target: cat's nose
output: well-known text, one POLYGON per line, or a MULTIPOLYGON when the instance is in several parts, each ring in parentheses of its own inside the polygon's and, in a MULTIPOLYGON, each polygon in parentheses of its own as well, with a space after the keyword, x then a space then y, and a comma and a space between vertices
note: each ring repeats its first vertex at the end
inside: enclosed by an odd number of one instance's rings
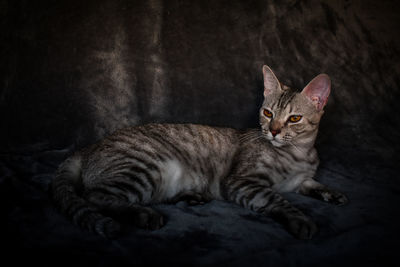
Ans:
POLYGON ((270 131, 273 136, 274 137, 282 131, 278 130, 270 130, 270 131))

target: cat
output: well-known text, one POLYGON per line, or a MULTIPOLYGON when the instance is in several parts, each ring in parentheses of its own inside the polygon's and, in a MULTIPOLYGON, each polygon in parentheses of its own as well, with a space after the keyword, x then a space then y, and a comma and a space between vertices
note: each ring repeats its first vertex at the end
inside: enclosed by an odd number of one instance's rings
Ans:
POLYGON ((75 223, 84 228, 108 238, 115 238, 120 233, 121 225, 118 221, 124 218, 138 227, 154 230, 164 226, 164 216, 150 206, 154 203, 175 203, 184 199, 191 204, 202 204, 213 199, 233 202, 259 213, 271 217, 282 224, 291 234, 300 239, 310 239, 317 231, 317 226, 312 220, 282 197, 280 193, 292 191, 338 205, 346 204, 347 200, 346 196, 319 183, 313 179, 319 163, 317 152, 314 146, 320 120, 331 89, 330 78, 325 74, 318 75, 300 92, 281 84, 268 66, 264 65, 262 69, 264 85, 264 101, 259 112, 260 129, 239 130, 192 124, 150 124, 121 129, 97 143, 73 154, 61 164, 51 185, 52 196, 59 209, 75 223))

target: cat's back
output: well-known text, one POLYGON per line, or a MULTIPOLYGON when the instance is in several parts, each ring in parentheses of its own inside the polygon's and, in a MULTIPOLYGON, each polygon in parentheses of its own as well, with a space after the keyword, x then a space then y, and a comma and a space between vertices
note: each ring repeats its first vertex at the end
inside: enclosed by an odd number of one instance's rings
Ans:
POLYGON ((197 158, 195 156, 211 156, 212 154, 231 153, 239 143, 238 138, 238 131, 231 128, 215 127, 197 124, 170 124, 153 123, 124 128, 116 131, 88 149, 86 154, 87 158, 97 159, 102 159, 109 158, 110 154, 117 155, 135 154, 141 158, 150 157, 155 160, 160 160, 179 157, 189 159, 197 158))
POLYGON ((105 138, 103 144, 122 143, 141 145, 165 146, 168 145, 178 148, 186 145, 186 149, 191 149, 195 151, 201 148, 214 148, 225 145, 233 145, 237 142, 238 134, 237 130, 230 128, 218 127, 214 127, 206 125, 196 124, 178 124, 156 123, 150 123, 121 129, 109 136, 105 138))
POLYGON ((193 124, 146 124, 140 126, 130 127, 119 130, 92 147, 86 154, 83 173, 84 180, 90 184, 96 181, 101 177, 111 177, 128 168, 138 170, 146 170, 154 179, 155 183, 162 183, 162 181, 171 181, 171 177, 187 177, 181 182, 188 181, 193 185, 205 181, 209 182, 227 174, 231 166, 232 160, 239 145, 238 133, 235 129, 193 124))

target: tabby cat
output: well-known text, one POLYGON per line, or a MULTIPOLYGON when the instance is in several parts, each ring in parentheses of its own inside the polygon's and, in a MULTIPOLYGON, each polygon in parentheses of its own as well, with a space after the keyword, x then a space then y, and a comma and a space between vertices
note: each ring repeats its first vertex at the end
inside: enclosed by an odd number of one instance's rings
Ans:
POLYGON ((318 75, 300 92, 281 84, 269 67, 263 65, 264 93, 264 100, 259 113, 261 128, 241 131, 229 128, 222 128, 191 124, 150 124, 122 129, 107 137, 100 142, 78 152, 69 158, 59 167, 51 188, 53 197, 61 211, 82 227, 106 237, 113 238, 120 230, 120 225, 115 219, 127 218, 136 226, 152 230, 161 228, 165 222, 162 215, 149 205, 159 203, 174 203, 181 200, 185 200, 192 204, 200 204, 213 199, 231 201, 261 214, 270 216, 285 226, 288 231, 299 239, 309 239, 316 233, 317 228, 314 222, 283 198, 279 193, 293 191, 335 204, 345 204, 347 200, 345 196, 313 180, 319 161, 314 145, 321 117, 330 92, 330 78, 325 74, 318 75))

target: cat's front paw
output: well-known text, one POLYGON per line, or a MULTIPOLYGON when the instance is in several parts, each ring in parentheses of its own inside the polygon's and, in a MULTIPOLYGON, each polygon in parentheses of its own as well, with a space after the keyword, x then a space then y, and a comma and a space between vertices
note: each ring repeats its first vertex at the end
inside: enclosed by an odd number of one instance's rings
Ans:
POLYGON ((175 204, 181 201, 185 201, 187 204, 192 206, 197 205, 203 205, 211 200, 203 194, 195 192, 185 192, 179 194, 170 200, 170 202, 175 204))
POLYGON ((118 237, 121 232, 121 226, 119 223, 108 217, 106 217, 102 219, 98 221, 97 221, 94 227, 94 231, 104 237, 108 239, 114 239, 118 237))
POLYGON ((164 220, 163 215, 151 208, 142 208, 140 211, 135 214, 133 223, 138 227, 149 230, 155 230, 159 229, 164 226, 164 220))
POLYGON ((332 190, 322 190, 318 192, 321 197, 321 200, 336 205, 343 205, 347 203, 348 202, 348 198, 343 194, 339 192, 332 190))
POLYGON ((310 219, 304 216, 305 217, 295 217, 290 219, 287 226, 289 232, 295 236, 296 238, 304 240, 307 239, 311 239, 317 231, 318 229, 315 223, 310 219))

